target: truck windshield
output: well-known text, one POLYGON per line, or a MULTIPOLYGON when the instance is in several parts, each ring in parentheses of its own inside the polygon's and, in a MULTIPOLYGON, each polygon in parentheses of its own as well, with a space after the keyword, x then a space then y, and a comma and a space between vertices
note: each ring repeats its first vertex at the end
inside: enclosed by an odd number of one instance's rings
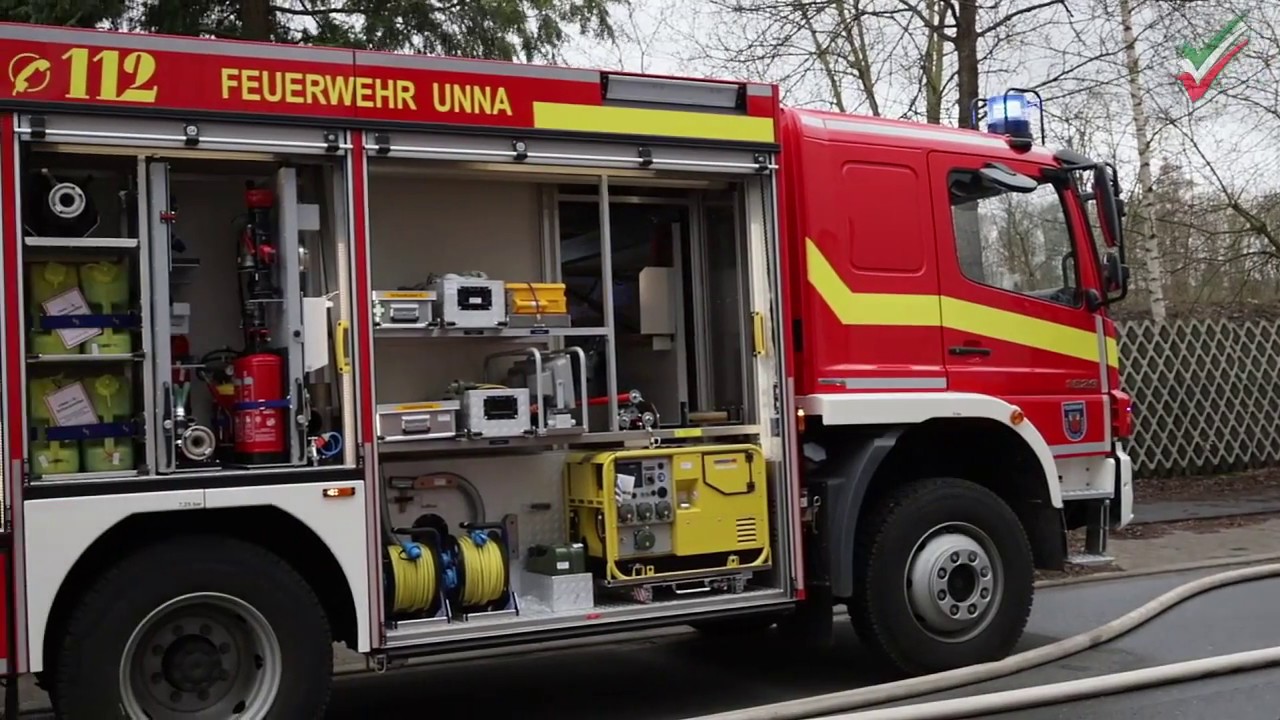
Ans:
POLYGON ((1042 181, 1031 192, 1013 192, 997 186, 973 170, 952 171, 949 181, 952 216, 961 271, 972 281, 1067 306, 1079 306, 1080 299, 1072 240, 1063 191, 1050 181, 1042 181))

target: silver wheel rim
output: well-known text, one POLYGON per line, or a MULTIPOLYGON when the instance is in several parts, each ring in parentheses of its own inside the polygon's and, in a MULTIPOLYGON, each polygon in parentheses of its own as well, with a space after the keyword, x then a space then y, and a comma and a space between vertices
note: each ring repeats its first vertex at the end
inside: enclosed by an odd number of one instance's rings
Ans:
POLYGON ((185 720, 250 720, 264 717, 273 704, 281 681, 282 658, 278 639, 264 617, 248 603, 228 595, 216 593, 194 593, 171 600, 150 613, 133 631, 120 661, 119 680, 122 702, 130 717, 142 719, 179 717, 185 720))
POLYGON ((946 523, 935 527, 923 536, 912 549, 904 577, 904 593, 916 623, 925 632, 937 640, 954 643, 967 641, 985 630, 997 612, 1001 603, 1003 588, 1000 556, 989 536, 977 528, 966 523, 946 523))

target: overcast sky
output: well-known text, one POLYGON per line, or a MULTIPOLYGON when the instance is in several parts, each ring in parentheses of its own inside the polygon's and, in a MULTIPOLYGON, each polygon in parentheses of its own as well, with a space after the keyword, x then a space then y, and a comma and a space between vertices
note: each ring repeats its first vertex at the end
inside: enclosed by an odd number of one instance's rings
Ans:
MULTIPOLYGON (((1280 27, 1280 1, 1246 2, 1249 45, 1223 72, 1212 91, 1193 106, 1175 75, 1181 70, 1180 42, 1204 43, 1231 19, 1230 1, 1189 0, 1179 5, 1179 16, 1156 21, 1153 13, 1139 10, 1136 20, 1144 90, 1152 117, 1157 164, 1164 157, 1191 167, 1205 182, 1211 177, 1186 139, 1193 136, 1220 176, 1243 191, 1273 190, 1280 181, 1280 52, 1275 41, 1275 28, 1280 27)), ((1063 9, 1037 16, 1014 39, 1000 44, 983 69, 982 90, 990 94, 1009 86, 1037 86, 1071 66, 1085 64, 1068 78, 1043 89, 1050 107, 1046 120, 1051 145, 1058 145, 1090 128, 1096 153, 1118 161, 1127 186, 1136 182, 1136 155, 1128 91, 1122 75, 1121 30, 1118 18, 1101 16, 1099 0, 1069 0, 1072 27, 1063 9), (1088 96, 1081 90, 1101 80, 1111 80, 1088 96), (1088 61, 1110 50, 1111 58, 1088 61)), ((725 48, 739 47, 748 53, 758 46, 751 38, 768 37, 770 29, 739 17, 729 22, 710 0, 633 0, 632 8, 615 13, 615 22, 626 38, 616 46, 577 41, 566 55, 573 64, 671 75, 708 75, 784 83, 784 102, 793 105, 830 106, 831 89, 812 74, 797 79, 792 72, 800 60, 776 62, 769 66, 736 64, 725 48), (706 58, 705 47, 717 46, 723 51, 719 62, 706 58)), ((886 34, 882 39, 876 89, 884 115, 894 117, 905 114, 916 91, 916 79, 893 69, 895 55, 910 59, 915 49, 886 34)), ((846 106, 858 110, 861 94, 850 82, 845 89, 846 106)), ((1000 7, 1018 8, 1025 0, 1002 0, 1000 7)), ((954 123, 954 109, 946 108, 944 122, 954 123)))

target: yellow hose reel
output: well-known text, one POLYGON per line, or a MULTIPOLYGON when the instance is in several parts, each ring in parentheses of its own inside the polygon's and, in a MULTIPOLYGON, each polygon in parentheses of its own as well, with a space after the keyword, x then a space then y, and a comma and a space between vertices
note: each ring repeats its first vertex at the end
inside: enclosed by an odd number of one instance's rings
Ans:
POLYGON ((388 608, 395 615, 435 615, 440 609, 441 599, 446 600, 453 615, 504 610, 510 603, 510 567, 504 526, 489 524, 464 524, 462 533, 456 536, 448 532, 447 524, 437 515, 427 515, 414 522, 414 528, 404 531, 414 539, 387 546, 387 586, 388 608))

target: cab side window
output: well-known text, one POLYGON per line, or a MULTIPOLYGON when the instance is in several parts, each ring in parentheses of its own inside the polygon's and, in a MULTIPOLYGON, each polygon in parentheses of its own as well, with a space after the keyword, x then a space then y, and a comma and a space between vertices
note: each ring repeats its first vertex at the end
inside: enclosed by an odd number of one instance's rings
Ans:
POLYGON ((1082 301, 1070 228, 1061 195, 1053 184, 1044 182, 1031 192, 1011 192, 996 186, 974 171, 954 170, 948 177, 952 221, 959 265, 964 275, 973 282, 1069 307, 1081 307, 1082 301))

